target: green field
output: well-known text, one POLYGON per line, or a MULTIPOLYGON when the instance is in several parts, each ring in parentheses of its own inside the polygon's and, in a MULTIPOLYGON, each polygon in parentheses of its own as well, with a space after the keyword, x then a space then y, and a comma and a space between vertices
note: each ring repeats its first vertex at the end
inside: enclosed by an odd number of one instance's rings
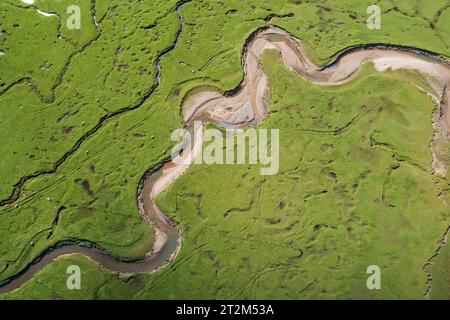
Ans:
MULTIPOLYGON (((1 154, 0 215, 0 283, 21 270, 47 248, 64 239, 90 240, 122 259, 140 258, 152 247, 153 231, 139 215, 136 204, 137 185, 144 172, 168 158, 172 145, 169 137, 174 129, 181 127, 180 106, 184 96, 207 85, 223 92, 236 88, 242 78, 241 56, 243 45, 251 33, 271 21, 303 40, 313 61, 324 65, 340 51, 356 44, 383 43, 413 46, 450 56, 450 1, 377 1, 383 10, 381 30, 366 29, 366 4, 362 1, 233 1, 195 0, 182 6, 184 22, 177 47, 161 60, 161 85, 156 83, 158 57, 173 46, 180 26, 175 1, 36 1, 35 6, 60 17, 46 17, 19 1, 7 0, 0 2, 0 48, 6 54, 0 57, 1 154), (82 11, 82 29, 69 31, 62 22, 66 19, 65 7, 77 3, 82 11), (26 176, 22 191, 14 198, 15 185, 26 176)), ((120 278, 99 268, 95 263, 80 256, 65 257, 51 264, 21 289, 1 298, 63 298, 67 299, 156 298, 270 298, 282 299, 335 298, 423 298, 428 270, 423 270, 450 223, 448 181, 430 174, 432 156, 430 146, 434 131, 430 122, 436 106, 414 85, 423 81, 415 75, 401 72, 378 74, 368 65, 350 84, 337 87, 312 86, 284 68, 274 52, 267 52, 262 61, 271 81, 272 96, 269 117, 260 127, 280 129, 280 174, 268 177, 259 176, 259 166, 194 166, 157 201, 161 209, 180 224, 184 239, 182 250, 174 262, 157 274, 120 278), (375 263, 382 268, 382 290, 366 290, 366 267, 375 263), (72 263, 82 267, 82 290, 66 290, 66 269, 72 263)), ((443 247, 433 266, 432 299, 449 298, 448 245, 443 247)))

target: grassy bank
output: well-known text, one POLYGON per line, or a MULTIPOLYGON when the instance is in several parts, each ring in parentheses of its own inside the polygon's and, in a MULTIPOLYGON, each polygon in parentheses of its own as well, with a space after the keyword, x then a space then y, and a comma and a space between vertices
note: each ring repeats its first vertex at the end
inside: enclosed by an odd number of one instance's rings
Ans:
MULTIPOLYGON (((348 85, 332 88, 313 86, 287 71, 270 52, 263 61, 272 81, 272 101, 269 118, 261 127, 281 129, 281 169, 279 175, 263 178, 255 166, 195 166, 158 200, 162 209, 180 223, 185 241, 177 260, 160 274, 136 276, 130 280, 118 279, 81 256, 59 259, 18 292, 3 297, 56 298, 421 298, 426 285, 423 264, 430 258, 448 222, 448 208, 443 200, 447 183, 430 175, 433 103, 413 85, 424 81, 405 73, 374 74, 369 65, 348 85), (68 291, 65 286, 67 264, 81 265, 85 284, 82 291, 68 291), (382 290, 375 292, 365 289, 366 267, 375 263, 382 268, 382 290)), ((411 4, 380 1, 383 13, 382 30, 370 31, 364 26, 367 5, 327 1, 318 4, 264 1, 194 1, 183 6, 185 24, 178 47, 162 60, 162 84, 142 105, 140 101, 155 84, 156 57, 173 44, 179 24, 174 1, 134 4, 118 1, 95 1, 99 31, 93 23, 92 1, 79 1, 88 25, 78 34, 61 28, 64 39, 57 41, 58 19, 37 14, 34 9, 19 8, 13 0, 0 4, 3 32, 0 36, 0 49, 7 53, 0 58, 3 89, 21 77, 31 78, 0 94, 3 136, 0 193, 6 199, 21 176, 49 168, 105 115, 140 104, 138 108, 107 121, 52 173, 28 181, 18 201, 0 208, 0 282, 17 273, 47 247, 63 239, 87 239, 124 258, 136 258, 146 253, 152 245, 153 232, 137 213, 136 187, 144 172, 166 158, 171 148, 170 133, 181 125, 180 104, 184 96, 204 86, 222 91, 234 89, 242 79, 241 58, 242 46, 253 31, 266 25, 272 15, 296 14, 272 21, 305 40, 316 63, 326 63, 336 52, 354 44, 383 42, 416 46, 448 55, 448 10, 441 10, 447 2, 437 1, 428 7, 421 0, 411 4), (30 53, 31 48, 45 48, 44 52, 30 53)), ((65 1, 51 2, 36 3, 43 10, 64 15, 65 1)), ((436 266, 439 271, 445 266, 445 255, 436 266)), ((438 270, 434 280, 441 282, 438 270)))

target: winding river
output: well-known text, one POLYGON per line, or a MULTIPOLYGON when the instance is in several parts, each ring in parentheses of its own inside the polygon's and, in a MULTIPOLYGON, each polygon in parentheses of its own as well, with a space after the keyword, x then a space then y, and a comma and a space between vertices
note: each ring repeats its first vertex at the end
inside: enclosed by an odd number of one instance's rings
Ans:
MULTIPOLYGON (((270 99, 270 88, 268 79, 260 63, 260 57, 266 49, 278 50, 282 61, 289 69, 305 79, 319 85, 337 85, 350 81, 365 62, 372 62, 378 72, 389 70, 407 69, 421 73, 431 86, 433 92, 426 92, 440 107, 440 113, 434 124, 437 134, 446 139, 450 131, 450 115, 448 111, 450 93, 447 89, 450 83, 450 63, 436 54, 413 48, 381 45, 368 45, 351 48, 343 52, 331 63, 325 67, 321 68, 313 64, 304 53, 301 41, 282 29, 271 26, 259 30, 251 35, 245 45, 242 59, 245 77, 237 89, 224 95, 216 91, 208 90, 195 94, 185 101, 182 107, 187 132, 199 137, 203 131, 202 126, 194 127, 194 121, 208 121, 224 127, 244 127, 258 124, 266 118, 270 99)), ((10 292, 19 288, 47 265, 61 256, 78 253, 90 258, 109 271, 126 274, 147 273, 156 272, 171 262, 179 252, 182 242, 182 237, 178 226, 167 218, 155 204, 156 197, 165 190, 181 175, 187 170, 200 150, 200 146, 198 142, 190 149, 179 153, 178 158, 184 161, 169 161, 148 173, 142 178, 138 192, 139 213, 157 230, 152 250, 144 259, 136 261, 122 261, 88 241, 84 243, 67 241, 59 243, 53 248, 46 250, 40 257, 18 274, 5 282, 0 288, 0 293, 10 292)), ((160 55, 157 65, 158 71, 157 77, 159 85, 161 79, 161 71, 160 64, 163 57, 175 48, 183 27, 182 9, 183 1, 178 6, 180 26, 176 41, 170 49, 160 55)), ((435 158, 433 164, 436 175, 447 171, 446 165, 435 158)))

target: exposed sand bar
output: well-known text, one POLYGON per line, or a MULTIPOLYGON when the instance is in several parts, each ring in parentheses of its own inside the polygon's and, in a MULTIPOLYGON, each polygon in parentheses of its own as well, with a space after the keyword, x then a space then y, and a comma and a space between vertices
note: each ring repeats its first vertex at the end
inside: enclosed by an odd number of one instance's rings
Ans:
MULTIPOLYGON (((280 28, 272 27, 261 32, 250 42, 246 51, 244 60, 245 78, 242 86, 235 95, 228 97, 214 91, 204 91, 193 96, 184 104, 184 120, 188 124, 197 119, 202 115, 220 124, 225 124, 242 126, 251 123, 259 123, 266 117, 270 90, 267 77, 264 73, 260 61, 261 54, 267 49, 274 49, 278 51, 285 65, 300 76, 318 85, 338 85, 350 81, 355 73, 362 68, 363 63, 372 62, 378 71, 395 70, 403 69, 416 71, 422 74, 429 82, 436 94, 441 94, 445 86, 450 83, 450 65, 442 60, 434 59, 423 54, 399 49, 379 48, 355 50, 343 55, 338 61, 324 68, 320 68, 312 63, 303 52, 301 41, 291 36, 280 28)), ((442 119, 448 133, 450 121, 447 111, 446 116, 442 119)), ((448 106, 448 92, 445 101, 448 106)))

